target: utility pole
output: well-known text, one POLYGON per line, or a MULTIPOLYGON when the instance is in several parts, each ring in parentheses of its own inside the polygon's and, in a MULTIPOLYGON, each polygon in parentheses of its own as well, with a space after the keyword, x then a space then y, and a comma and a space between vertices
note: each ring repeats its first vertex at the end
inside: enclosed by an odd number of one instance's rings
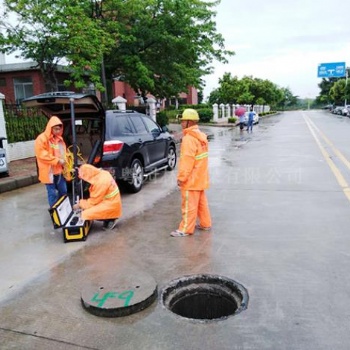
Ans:
POLYGON ((345 88, 345 103, 344 105, 346 108, 347 104, 347 89, 348 73, 348 68, 349 70, 348 66, 346 69, 346 73, 345 88))

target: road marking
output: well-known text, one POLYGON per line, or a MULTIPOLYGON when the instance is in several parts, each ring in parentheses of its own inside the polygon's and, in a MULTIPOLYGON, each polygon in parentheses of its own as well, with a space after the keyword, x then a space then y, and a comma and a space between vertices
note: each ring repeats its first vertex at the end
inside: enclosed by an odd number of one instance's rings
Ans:
POLYGON ((317 132, 322 139, 326 142, 337 156, 350 171, 350 163, 345 157, 333 144, 309 118, 303 112, 302 115, 305 121, 321 152, 326 161, 337 180, 339 185, 341 186, 344 193, 348 200, 350 201, 350 188, 347 182, 339 169, 332 160, 330 155, 323 146, 316 132, 317 132))

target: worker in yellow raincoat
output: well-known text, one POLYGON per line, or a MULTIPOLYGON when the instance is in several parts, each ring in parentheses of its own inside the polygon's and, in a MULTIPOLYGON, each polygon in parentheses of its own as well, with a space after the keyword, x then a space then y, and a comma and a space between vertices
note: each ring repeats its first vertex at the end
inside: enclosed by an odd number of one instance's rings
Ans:
POLYGON ((73 205, 74 210, 82 209, 82 219, 87 220, 104 220, 104 228, 112 229, 116 226, 117 220, 122 214, 122 209, 121 198, 118 186, 110 173, 107 171, 100 169, 88 164, 84 164, 80 166, 78 175, 80 179, 84 180, 90 184, 89 191, 89 199, 80 199, 79 202, 73 205))
POLYGON ((208 161, 208 142, 206 134, 200 131, 198 127, 199 117, 198 112, 193 109, 185 109, 182 115, 181 122, 183 133, 183 137, 181 145, 179 168, 177 178, 178 185, 181 191, 182 203, 182 220, 177 230, 169 234, 174 237, 185 237, 193 234, 196 228, 202 230, 211 230, 211 218, 207 199, 205 191, 209 186, 208 161), (197 223, 197 217, 199 222, 197 223))

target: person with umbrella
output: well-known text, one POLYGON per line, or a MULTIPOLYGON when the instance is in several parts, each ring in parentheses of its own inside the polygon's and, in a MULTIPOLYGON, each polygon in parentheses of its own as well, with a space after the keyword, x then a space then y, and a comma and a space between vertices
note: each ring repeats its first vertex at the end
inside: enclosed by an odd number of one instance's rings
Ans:
POLYGON ((245 117, 246 109, 244 107, 240 106, 235 109, 235 115, 239 118, 239 122, 240 130, 243 131, 245 122, 245 117))

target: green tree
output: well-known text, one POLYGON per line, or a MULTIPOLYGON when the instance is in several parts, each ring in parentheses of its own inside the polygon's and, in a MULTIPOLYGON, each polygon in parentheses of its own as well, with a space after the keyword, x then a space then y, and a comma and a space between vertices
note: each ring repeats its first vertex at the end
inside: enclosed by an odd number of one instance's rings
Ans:
POLYGON ((345 100, 349 101, 350 93, 350 87, 348 83, 347 85, 346 79, 341 78, 336 81, 332 86, 329 91, 329 96, 333 102, 337 105, 343 105, 345 102, 345 100))
POLYGON ((201 77, 212 72, 211 64, 214 59, 226 63, 226 57, 235 53, 224 49, 224 39, 216 30, 214 7, 218 5, 219 1, 208 2, 199 0, 110 0, 96 1, 99 5, 93 12, 90 0, 42 0, 38 1, 22 0, 4 0, 4 14, 0 16, 0 25, 3 30, 0 36, 1 52, 11 53, 19 49, 22 58, 37 62, 47 83, 51 83, 54 90, 58 83, 53 76, 58 63, 68 60, 71 77, 67 84, 74 83, 78 89, 86 84, 86 74, 99 90, 104 90, 101 81, 101 63, 105 62, 106 74, 110 79, 115 78, 125 81, 144 96, 149 92, 158 98, 177 96, 180 92, 187 91, 188 86, 202 87, 201 77), (16 14, 16 24, 13 25, 9 18, 9 14, 16 14))
POLYGON ((213 9, 220 1, 209 2, 197 0, 160 0, 156 1, 134 0, 132 4, 132 9, 130 13, 129 2, 124 2, 123 16, 118 16, 118 20, 124 23, 118 37, 118 42, 106 59, 106 63, 109 73, 128 83, 135 91, 139 91, 143 97, 149 92, 158 98, 171 97, 176 96, 181 92, 187 91, 188 86, 203 87, 201 77, 212 72, 211 62, 215 59, 222 62, 227 62, 226 57, 234 52, 225 50, 223 37, 216 31, 215 14, 213 9))
POLYGON ((34 1, 24 0, 16 1, 4 0, 4 12, 0 19, 0 26, 3 30, 0 34, 0 43, 1 51, 5 53, 12 53, 18 50, 21 58, 35 61, 40 69, 46 84, 53 90, 57 90, 57 80, 55 74, 58 64, 67 59, 70 64, 69 71, 71 75, 71 80, 67 84, 73 83, 78 88, 85 86, 87 69, 89 73, 89 79, 100 89, 104 89, 100 83, 100 69, 102 56, 107 53, 115 41, 113 34, 105 31, 91 15, 90 1, 62 0, 57 1, 47 0, 34 1), (16 21, 10 19, 15 13, 16 21))
POLYGON ((317 85, 321 89, 319 96, 317 96, 316 101, 319 104, 328 104, 332 103, 333 104, 335 102, 330 94, 330 91, 333 86, 339 79, 340 78, 323 78, 321 82, 317 85))
POLYGON ((275 106, 282 97, 282 93, 278 86, 268 80, 264 80, 250 76, 244 76, 241 80, 236 76, 232 77, 230 73, 225 73, 221 79, 219 79, 219 87, 210 93, 209 102, 218 104, 222 103, 237 104, 248 104, 255 105, 253 104, 268 105, 275 106))
POLYGON ((297 107, 298 105, 298 96, 294 95, 293 94, 289 88, 281 88, 281 99, 278 101, 277 106, 278 107, 282 109, 294 107, 297 107))

